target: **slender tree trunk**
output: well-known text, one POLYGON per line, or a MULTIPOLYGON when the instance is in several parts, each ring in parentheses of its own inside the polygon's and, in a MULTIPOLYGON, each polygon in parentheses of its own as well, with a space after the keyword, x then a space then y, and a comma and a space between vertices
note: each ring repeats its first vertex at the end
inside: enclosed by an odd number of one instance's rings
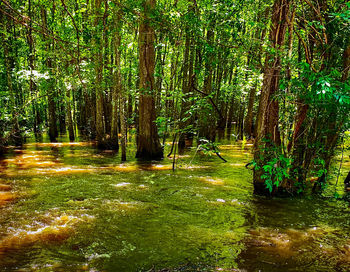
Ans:
MULTIPOLYGON (((216 121, 213 112, 209 112, 207 111, 203 112, 201 116, 201 122, 199 134, 199 137, 203 137, 210 141, 215 141, 216 132, 215 129, 216 129, 215 125, 216 121)), ((213 72, 214 52, 207 52, 207 58, 205 68, 205 76, 203 88, 203 92, 208 95, 210 95, 212 91, 213 77, 213 72)), ((213 46, 214 40, 214 35, 215 20, 212 20, 208 27, 207 34, 206 38, 209 45, 213 46)))
POLYGON ((181 105, 180 120, 179 128, 181 130, 178 142, 178 148, 180 153, 183 152, 183 151, 186 146, 186 142, 187 134, 190 134, 186 131, 185 131, 188 124, 189 119, 187 111, 189 110, 189 106, 190 106, 188 99, 189 99, 189 62, 190 48, 191 40, 190 33, 186 33, 185 45, 184 52, 183 69, 182 82, 182 89, 183 97, 181 105))
POLYGON ((102 86, 103 74, 103 38, 101 33, 103 28, 102 23, 101 24, 102 19, 101 8, 102 0, 92 0, 94 17, 93 26, 94 26, 93 41, 92 41, 94 53, 93 55, 93 59, 95 67, 95 74, 96 78, 95 83, 95 90, 96 96, 95 105, 95 109, 96 117, 95 115, 96 136, 97 146, 102 149, 106 148, 105 126, 104 111, 104 91, 102 86))
POLYGON ((127 127, 126 113, 125 115, 126 109, 125 111, 126 105, 125 106, 126 99, 125 94, 123 90, 125 89, 122 86, 120 97, 120 108, 119 110, 120 114, 121 130, 121 147, 122 151, 121 156, 121 161, 126 161, 126 149, 127 135, 126 131, 127 127))
MULTIPOLYGON (((31 96, 32 97, 36 96, 37 87, 35 82, 33 79, 33 72, 35 69, 35 52, 34 39, 32 33, 32 0, 28 0, 28 15, 31 20, 29 22, 29 27, 27 31, 27 40, 29 48, 28 62, 30 71, 29 87, 29 91, 31 96)), ((40 118, 36 98, 32 103, 33 125, 33 131, 36 138, 37 138, 39 134, 40 118)))
POLYGON ((219 54, 217 67, 216 88, 216 103, 221 113, 217 122, 218 135, 218 139, 220 140, 224 138, 225 134, 225 129, 227 120, 226 119, 227 116, 226 111, 226 105, 223 100, 221 92, 221 83, 224 75, 224 71, 225 63, 224 64, 225 55, 219 54))
POLYGON ((244 123, 244 131, 248 138, 254 137, 253 136, 253 110, 255 99, 257 86, 257 82, 254 86, 252 86, 249 92, 248 106, 247 111, 246 117, 244 123))
MULTIPOLYGON (((50 55, 46 60, 46 65, 49 71, 50 79, 48 80, 49 86, 47 91, 48 93, 48 110, 49 132, 49 137, 51 142, 56 142, 57 140, 58 133, 57 122, 55 97, 55 85, 54 72, 53 70, 55 69, 52 57, 50 55)), ((46 31, 50 32, 47 23, 47 13, 46 9, 42 6, 41 13, 43 25, 46 30, 46 31)), ((54 42, 50 40, 45 37, 44 38, 47 44, 46 47, 47 52, 52 52, 52 50, 54 42), (52 42, 52 46, 50 45, 51 43, 52 42)), ((54 11, 55 7, 52 8, 52 12, 54 15, 54 11)))
MULTIPOLYGON (((155 80, 156 96, 155 102, 157 115, 159 115, 161 112, 162 91, 162 87, 164 75, 164 59, 167 53, 166 54, 167 49, 167 45, 163 46, 159 46, 156 51, 156 75, 157 75, 155 80)), ((158 44, 164 43, 163 42, 163 38, 161 35, 159 38, 158 44)))
MULTIPOLYGON (((127 110, 127 114, 126 116, 130 121, 133 116, 133 98, 130 92, 129 91, 127 105, 128 105, 127 110)), ((128 82, 128 86, 129 90, 132 90, 133 86, 132 75, 132 59, 130 56, 129 65, 128 82)), ((129 127, 129 124, 128 125, 129 127)))
MULTIPOLYGON (((120 60, 121 56, 120 51, 120 45, 121 39, 120 35, 121 25, 121 13, 118 11, 115 15, 115 19, 116 31, 114 37, 114 64, 115 68, 114 75, 114 84, 112 96, 112 114, 111 137, 111 143, 114 149, 117 150, 119 149, 118 138, 118 119, 119 121, 118 107, 119 95, 121 99, 122 88, 121 75, 121 67, 120 60)), ((123 104, 119 105, 123 107, 123 104)))
POLYGON ((139 59, 140 81, 139 113, 139 124, 137 142, 137 150, 136 157, 140 159, 159 159, 163 157, 163 151, 159 141, 156 124, 155 97, 154 75, 155 63, 155 48, 154 50, 155 33, 150 22, 151 15, 156 5, 156 0, 144 0, 144 11, 140 18, 139 35, 139 59))
POLYGON ((69 138, 71 142, 74 142, 75 138, 74 131, 74 127, 72 114, 71 99, 70 93, 70 89, 67 89, 66 92, 66 98, 67 112, 68 128, 69 138))
MULTIPOLYGON (((66 109, 64 104, 64 100, 60 100, 58 103, 59 115, 59 130, 61 134, 65 134, 66 132, 66 109)), ((59 96, 60 97, 64 97, 64 92, 60 89, 58 90, 59 96)))
MULTIPOLYGON (((23 143, 18 121, 18 115, 16 101, 16 94, 13 82, 13 73, 12 71, 14 67, 14 56, 11 55, 13 49, 8 46, 12 46, 13 44, 9 38, 2 37, 2 42, 3 50, 5 61, 6 77, 7 85, 9 100, 9 107, 11 110, 11 116, 12 118, 11 123, 12 127, 11 136, 11 141, 17 146, 21 146, 23 143)), ((4 17, 0 17, 1 21, 0 21, 3 25, 3 30, 6 34, 10 28, 11 29, 12 25, 11 21, 7 21, 4 17)))

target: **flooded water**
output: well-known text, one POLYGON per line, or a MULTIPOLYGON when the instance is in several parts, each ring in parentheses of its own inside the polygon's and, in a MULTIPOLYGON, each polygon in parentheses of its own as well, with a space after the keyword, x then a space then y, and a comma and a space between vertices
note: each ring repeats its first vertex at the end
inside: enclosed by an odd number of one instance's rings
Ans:
MULTIPOLYGON (((350 209, 345 201, 324 198, 284 199, 267 199, 252 195, 252 173, 243 166, 251 160, 250 145, 224 143, 220 147, 221 155, 229 161, 225 163, 215 156, 209 157, 192 150, 177 159, 176 171, 172 172, 172 158, 166 158, 162 161, 145 164, 138 163, 133 159, 134 149, 129 145, 128 154, 129 162, 121 164, 120 155, 110 152, 98 152, 91 143, 38 143, 32 142, 25 145, 23 149, 13 149, 0 162, 0 271, 350 271, 350 209)), ((350 170, 349 159, 343 163, 343 174, 350 170)), ((332 184, 327 191, 330 196, 335 189, 332 184)), ((337 187, 341 193, 342 176, 337 187)))

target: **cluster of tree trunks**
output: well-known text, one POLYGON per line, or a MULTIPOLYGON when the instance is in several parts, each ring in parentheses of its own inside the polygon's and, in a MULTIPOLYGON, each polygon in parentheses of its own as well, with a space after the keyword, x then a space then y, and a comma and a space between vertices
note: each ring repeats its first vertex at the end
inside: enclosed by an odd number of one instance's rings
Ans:
MULTIPOLYGON (((269 37, 270 46, 274 49, 274 53, 266 53, 263 84, 261 92, 257 117, 257 122, 256 137, 254 145, 254 158, 258 163, 260 167, 272 158, 266 151, 266 148, 273 147, 279 147, 281 144, 281 140, 279 128, 279 102, 274 96, 279 88, 279 83, 281 68, 282 68, 281 63, 280 51, 285 41, 285 36, 288 26, 288 20, 290 4, 291 1, 287 0, 276 0, 272 8, 271 29, 269 37)), ((269 195, 270 193, 266 187, 264 179, 261 177, 263 173, 262 166, 259 169, 255 168, 254 173, 254 193, 264 195, 269 195)), ((284 190, 283 186, 274 189, 277 190, 284 190)))
MULTIPOLYGON (((293 184, 304 182, 314 163, 316 148, 310 144, 319 141, 326 147, 319 155, 328 170, 346 117, 331 107, 320 111, 325 116, 325 123, 310 115, 317 115, 313 106, 304 96, 292 93, 291 86, 295 56, 293 46, 298 41, 298 63, 306 61, 313 71, 320 72, 329 71, 335 63, 339 66, 339 59, 332 48, 336 42, 330 26, 332 22, 328 15, 329 2, 322 0, 316 8, 313 1, 303 0, 308 11, 302 18, 298 13, 301 7, 291 0, 275 0, 273 6, 268 8, 261 2, 257 3, 259 11, 254 13, 256 26, 252 27, 240 22, 237 29, 222 28, 221 15, 213 10, 203 15, 201 3, 194 0, 186 2, 187 6, 177 30, 168 34, 163 28, 170 27, 157 21, 158 12, 156 0, 144 0, 137 4, 141 8, 130 11, 122 1, 90 0, 87 5, 61 0, 60 5, 53 1, 48 8, 35 4, 35 0, 28 0, 26 18, 16 18, 8 2, 0 3, 1 43, 3 50, 4 79, 9 99, 6 113, 11 115, 12 142, 18 145, 22 144, 20 110, 25 107, 23 93, 32 98, 30 111, 34 134, 38 137, 46 127, 51 141, 55 143, 59 134, 68 131, 70 141, 76 140, 78 128, 80 135, 95 140, 99 148, 118 150, 121 145, 122 160, 126 159, 127 136, 130 126, 136 129, 137 159, 159 159, 163 157, 163 148, 160 142, 160 133, 164 145, 166 137, 172 135, 175 144, 177 139, 179 152, 192 145, 194 137, 212 142, 224 137, 225 131, 239 139, 255 139, 254 150, 254 159, 262 166, 279 154, 265 150, 278 150, 282 154, 293 158, 291 177, 273 190, 274 195, 292 190, 293 184), (29 91, 23 92, 18 85, 14 70, 18 61, 18 45, 15 38, 17 23, 25 30, 28 54, 25 58, 31 74, 28 83, 29 91), (77 54, 70 59, 61 57, 65 49, 56 33, 60 26, 53 24, 58 18, 69 18, 69 24, 75 32, 72 52, 77 54), (248 47, 231 45, 234 30, 254 41, 248 47), (131 24, 132 32, 125 35, 123 23, 127 17, 124 12, 138 17, 137 23, 131 24), (45 84, 39 86, 31 73, 37 69, 43 69, 47 78, 45 84), (286 97, 290 94, 296 96, 294 111, 286 114, 286 97), (281 112, 291 120, 288 129, 283 129, 281 112), (285 90, 280 90, 281 77, 288 82, 285 90), (316 22, 328 27, 317 29, 308 22, 316 22), (81 43, 89 45, 81 56, 81 43), (122 43, 128 39, 135 41, 131 46, 122 43), (73 9, 80 12, 79 18, 68 10, 73 9), (33 32, 39 24, 41 31, 37 35, 33 32), (268 49, 264 52, 263 44, 268 40, 268 49), (295 29, 309 28, 303 34, 295 29), (236 56, 242 53, 236 46, 247 51, 241 56, 236 56), (285 98, 283 103, 279 102, 278 96, 285 98), (88 68, 80 69, 87 63, 91 64, 88 68), (262 72, 263 76, 262 86, 259 77, 262 72), (44 95, 37 100, 39 93, 44 95), (157 128, 157 121, 162 127, 157 128)), ((261 168, 254 170, 254 193, 266 195, 271 193, 266 189, 261 168)), ((343 55, 342 83, 348 80, 350 50, 348 42, 343 55)), ((72 43, 63 40, 65 46, 72 43)), ((4 133, 0 128, 0 140, 4 133)), ((227 8, 223 3, 219 8, 227 8)))

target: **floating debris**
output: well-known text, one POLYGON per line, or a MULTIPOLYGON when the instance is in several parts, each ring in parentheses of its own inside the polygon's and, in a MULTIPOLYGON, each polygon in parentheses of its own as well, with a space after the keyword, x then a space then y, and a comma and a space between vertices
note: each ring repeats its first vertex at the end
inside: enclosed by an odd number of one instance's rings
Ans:
POLYGON ((126 187, 130 185, 132 183, 125 182, 121 182, 123 183, 113 184, 112 185, 112 186, 117 187, 126 187))

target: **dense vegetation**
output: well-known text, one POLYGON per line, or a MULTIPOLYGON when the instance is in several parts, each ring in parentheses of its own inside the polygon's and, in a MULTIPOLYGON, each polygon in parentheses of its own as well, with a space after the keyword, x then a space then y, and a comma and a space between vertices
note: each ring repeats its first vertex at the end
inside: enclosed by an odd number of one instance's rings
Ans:
POLYGON ((205 149, 217 151, 216 142, 225 136, 225 131, 239 139, 254 139, 254 189, 257 194, 285 195, 301 193, 310 188, 315 193, 321 192, 327 182, 333 157, 340 142, 344 142, 349 125, 350 97, 349 69, 350 65, 350 5, 347 1, 307 0, 244 1, 238 0, 134 0, 130 1, 84 0, 0 0, 0 7, 0 148, 10 145, 22 145, 27 137, 34 136, 39 140, 42 134, 47 132, 52 142, 56 141, 59 134, 68 132, 70 140, 74 141, 78 135, 95 140, 99 149, 121 149, 122 161, 126 160, 126 148, 127 134, 136 134, 137 150, 135 156, 140 159, 161 159, 164 155, 162 146, 168 136, 176 144, 172 152, 181 152, 192 145, 194 140, 205 149), (310 177, 318 177, 312 184, 310 177))

